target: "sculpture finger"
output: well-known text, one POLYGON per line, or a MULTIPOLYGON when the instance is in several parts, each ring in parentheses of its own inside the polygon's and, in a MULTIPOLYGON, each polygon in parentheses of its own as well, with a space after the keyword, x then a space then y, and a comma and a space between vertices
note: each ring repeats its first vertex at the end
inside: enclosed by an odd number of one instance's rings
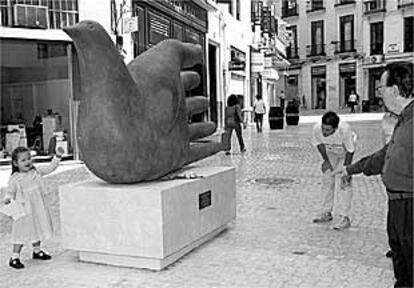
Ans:
POLYGON ((210 156, 221 151, 222 149, 222 144, 219 142, 209 141, 205 141, 203 142, 198 142, 190 143, 190 145, 188 157, 186 164, 190 164, 191 163, 202 159, 210 156))
POLYGON ((197 64, 201 63, 203 59, 203 53, 201 45, 189 43, 185 43, 174 39, 168 39, 161 42, 155 46, 151 49, 143 53, 147 54, 149 59, 155 63, 168 63, 173 64, 176 68, 180 70, 184 68, 188 68, 192 67, 197 64))
POLYGON ((198 122, 200 123, 195 123, 189 124, 189 136, 190 142, 199 139, 206 137, 214 133, 216 129, 216 124, 213 122, 198 122))
POLYGON ((188 91, 189 90, 196 88, 199 85, 200 81, 200 77, 198 73, 193 71, 184 71, 182 72, 181 73, 181 80, 183 84, 184 90, 188 91))
POLYGON ((207 111, 207 110, 209 106, 209 101, 207 97, 201 96, 196 96, 192 97, 186 98, 186 102, 187 112, 189 116, 195 115, 207 111))

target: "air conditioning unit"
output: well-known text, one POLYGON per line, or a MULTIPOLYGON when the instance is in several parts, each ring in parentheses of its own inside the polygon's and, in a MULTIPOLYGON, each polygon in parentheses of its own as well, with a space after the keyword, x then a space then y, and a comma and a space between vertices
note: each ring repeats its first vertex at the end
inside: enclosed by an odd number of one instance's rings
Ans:
POLYGON ((374 56, 370 56, 369 59, 369 63, 372 64, 379 64, 383 62, 383 55, 372 55, 374 56))
POLYGON ((49 27, 48 14, 48 8, 44 6, 26 5, 21 4, 17 4, 13 6, 14 12, 14 26, 18 27, 31 28, 39 28, 46 29, 49 27))

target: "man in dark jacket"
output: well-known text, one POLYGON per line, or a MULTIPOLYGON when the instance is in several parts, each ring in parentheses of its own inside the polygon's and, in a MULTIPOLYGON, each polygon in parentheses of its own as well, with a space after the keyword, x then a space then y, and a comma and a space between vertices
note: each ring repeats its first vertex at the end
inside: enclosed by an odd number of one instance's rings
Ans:
POLYGON ((354 164, 348 166, 340 172, 343 177, 355 174, 374 175, 381 174, 388 196, 388 206, 387 231, 392 254, 394 273, 396 279, 395 287, 413 287, 413 202, 414 198, 413 179, 413 167, 414 163, 413 152, 413 135, 414 101, 413 88, 414 84, 413 73, 413 63, 393 63, 387 65, 381 77, 381 98, 389 111, 398 115, 398 120, 390 141, 380 150, 373 154, 363 158, 354 164))

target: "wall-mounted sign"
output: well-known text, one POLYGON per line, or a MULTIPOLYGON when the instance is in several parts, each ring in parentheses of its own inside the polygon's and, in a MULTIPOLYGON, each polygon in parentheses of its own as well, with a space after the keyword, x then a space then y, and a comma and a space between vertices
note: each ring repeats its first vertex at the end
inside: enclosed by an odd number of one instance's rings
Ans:
POLYGON ((245 53, 233 47, 232 46, 230 51, 231 53, 231 59, 229 63, 229 69, 230 71, 235 70, 245 70, 246 62, 245 64, 246 60, 245 53))
POLYGON ((211 190, 209 190, 205 192, 199 194, 199 210, 201 210, 209 206, 211 206, 212 202, 211 194, 211 190))
POLYGON ((245 69, 245 62, 236 62, 230 61, 229 64, 229 70, 232 71, 244 71, 245 69))
POLYGON ((322 65, 321 66, 317 66, 311 67, 311 74, 314 75, 325 75, 326 73, 326 66, 322 65))
POLYGON ((389 44, 388 45, 387 52, 391 53, 400 52, 400 48, 398 43, 391 43, 389 44))
POLYGON ((259 52, 253 52, 251 55, 251 72, 254 73, 259 73, 263 71, 265 67, 265 58, 263 53, 259 52))
POLYGON ((129 17, 123 18, 123 24, 122 28, 123 34, 126 34, 135 32, 139 30, 138 25, 138 16, 134 16, 136 17, 129 17))

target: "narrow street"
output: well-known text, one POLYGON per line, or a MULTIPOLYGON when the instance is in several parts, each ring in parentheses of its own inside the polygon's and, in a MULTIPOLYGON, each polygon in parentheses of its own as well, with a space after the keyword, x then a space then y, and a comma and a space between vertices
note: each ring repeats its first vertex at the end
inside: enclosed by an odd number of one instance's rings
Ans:
MULTIPOLYGON (((53 210, 53 217, 57 226, 57 235, 46 244, 46 250, 52 253, 54 259, 49 262, 35 262, 30 259, 31 249, 25 246, 22 255, 22 262, 26 265, 26 269, 18 271, 9 268, 7 264, 11 253, 10 232, 12 222, 0 215, 0 287, 58 287, 62 288, 75 287, 234 287, 328 287, 379 287, 392 287, 393 281, 392 261, 384 256, 388 249, 385 227, 387 206, 386 194, 379 177, 354 176, 354 193, 351 214, 351 228, 345 231, 336 231, 330 228, 332 224, 315 224, 311 221, 316 214, 321 180, 321 160, 316 148, 312 146, 310 141, 313 118, 307 124, 302 118, 300 126, 289 126, 282 130, 270 130, 266 127, 263 133, 258 134, 252 125, 243 131, 247 149, 246 153, 240 154, 235 136, 233 136, 232 155, 228 156, 221 153, 197 163, 204 166, 236 166, 237 184, 237 218, 225 231, 215 238, 194 250, 166 269, 158 272, 77 262, 76 252, 64 250, 61 245, 59 218, 58 186, 64 184, 94 177, 81 164, 69 169, 61 168, 47 179, 49 190, 48 198, 53 210)), ((381 145, 379 116, 375 121, 369 115, 362 121, 349 122, 358 135, 359 140, 354 160, 377 150, 381 145)), ((1 179, 10 173, 2 168, 1 179)))

